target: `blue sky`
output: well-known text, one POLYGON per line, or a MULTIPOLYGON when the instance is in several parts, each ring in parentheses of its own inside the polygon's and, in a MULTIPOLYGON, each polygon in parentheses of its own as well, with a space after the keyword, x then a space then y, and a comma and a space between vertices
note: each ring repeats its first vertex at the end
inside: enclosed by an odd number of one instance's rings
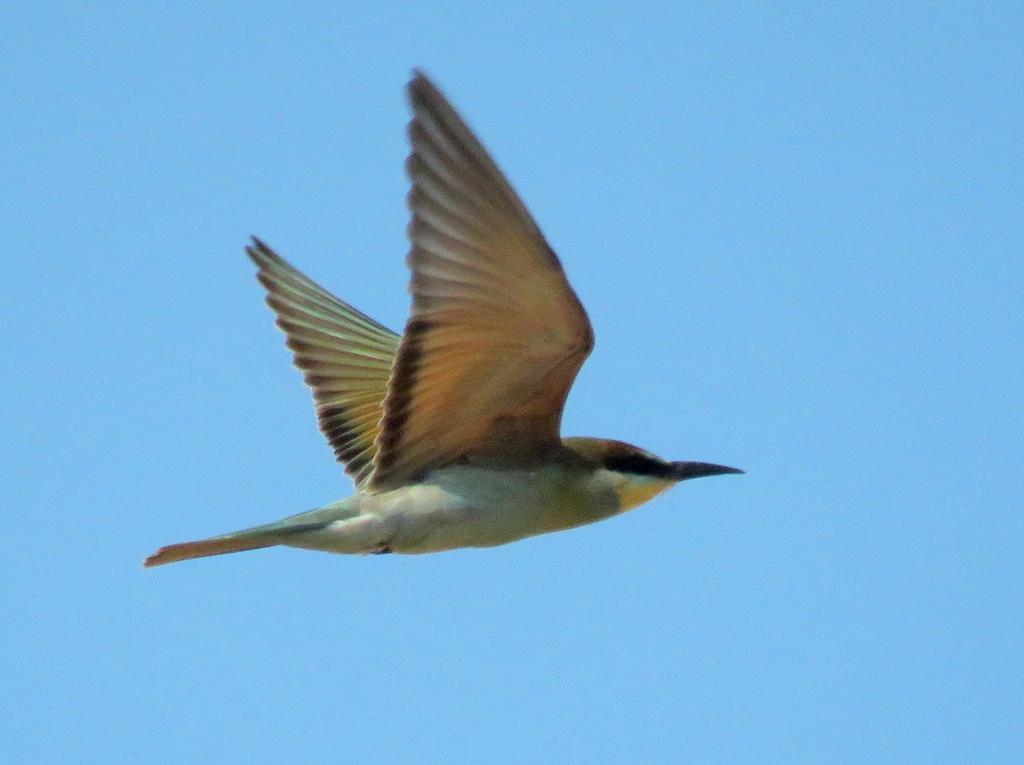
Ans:
POLYGON ((1022 373, 1024 18, 1018 4, 693 4, 634 4, 634 10, 376 3, 5 4, 0 43, 0 224, 4 233, 0 333, 5 354, 0 473, 6 506, 0 735, 8 762, 1020 762, 1024 756, 1022 373), (311 405, 240 248, 255 233, 328 288, 397 330, 405 319, 404 84, 412 67, 423 66, 463 111, 534 212, 591 315, 598 343, 568 402, 564 432, 628 439, 668 457, 738 464, 748 475, 690 482, 613 521, 496 549, 427 556, 342 557, 291 550, 262 551, 143 571, 139 562, 158 545, 264 522, 345 496, 351 487, 316 430, 311 405))

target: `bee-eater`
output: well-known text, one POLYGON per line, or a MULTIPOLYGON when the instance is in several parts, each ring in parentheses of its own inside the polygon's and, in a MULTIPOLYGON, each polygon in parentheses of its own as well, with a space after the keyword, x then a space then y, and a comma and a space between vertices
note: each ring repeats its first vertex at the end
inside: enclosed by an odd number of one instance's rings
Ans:
POLYGON ((320 287, 255 238, 247 250, 307 385, 312 389, 319 427, 357 486, 355 495, 272 523, 211 538, 161 547, 144 562, 148 567, 198 557, 280 545, 342 553, 424 553, 462 547, 492 546, 606 519, 647 501, 681 480, 743 471, 706 462, 668 461, 622 441, 560 435, 560 421, 568 391, 594 344, 591 325, 556 256, 526 208, 484 148, 442 93, 419 71, 407 85, 413 116, 407 130, 412 149, 405 166, 411 182, 408 266, 411 270, 412 311, 401 337, 320 287))

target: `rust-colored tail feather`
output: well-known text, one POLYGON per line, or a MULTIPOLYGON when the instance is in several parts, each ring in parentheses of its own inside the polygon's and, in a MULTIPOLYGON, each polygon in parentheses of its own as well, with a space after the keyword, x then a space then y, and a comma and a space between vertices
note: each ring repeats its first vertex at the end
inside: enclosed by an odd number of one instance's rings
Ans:
POLYGON ((241 537, 215 538, 173 544, 159 548, 156 552, 145 559, 143 567, 151 567, 194 558, 230 553, 272 546, 278 543, 265 538, 241 537))

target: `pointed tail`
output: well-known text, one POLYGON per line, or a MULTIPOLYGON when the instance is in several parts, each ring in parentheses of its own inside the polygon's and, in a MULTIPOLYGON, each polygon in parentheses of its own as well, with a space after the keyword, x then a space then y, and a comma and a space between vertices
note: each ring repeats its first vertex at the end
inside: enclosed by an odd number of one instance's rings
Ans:
POLYGON ((240 536, 230 535, 223 537, 219 537, 173 544, 162 547, 145 559, 143 567, 152 567, 189 559, 257 549, 276 545, 279 541, 262 536, 240 536))
POLYGON ((320 531, 335 522, 358 514, 358 502, 352 497, 319 508, 301 513, 267 524, 204 539, 174 544, 162 547, 144 560, 143 567, 152 567, 189 559, 237 552, 291 543, 306 533, 320 531))

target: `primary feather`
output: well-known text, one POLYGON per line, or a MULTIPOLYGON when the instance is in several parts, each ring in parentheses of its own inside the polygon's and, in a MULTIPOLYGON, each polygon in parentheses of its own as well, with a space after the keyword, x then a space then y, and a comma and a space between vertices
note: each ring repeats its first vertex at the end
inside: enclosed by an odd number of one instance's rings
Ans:
POLYGON ((258 278, 268 291, 267 302, 278 315, 277 324, 287 334, 287 344, 313 393, 319 427, 358 487, 364 486, 371 473, 383 403, 399 343, 398 335, 325 290, 293 267, 258 239, 246 251, 259 268, 258 278))

